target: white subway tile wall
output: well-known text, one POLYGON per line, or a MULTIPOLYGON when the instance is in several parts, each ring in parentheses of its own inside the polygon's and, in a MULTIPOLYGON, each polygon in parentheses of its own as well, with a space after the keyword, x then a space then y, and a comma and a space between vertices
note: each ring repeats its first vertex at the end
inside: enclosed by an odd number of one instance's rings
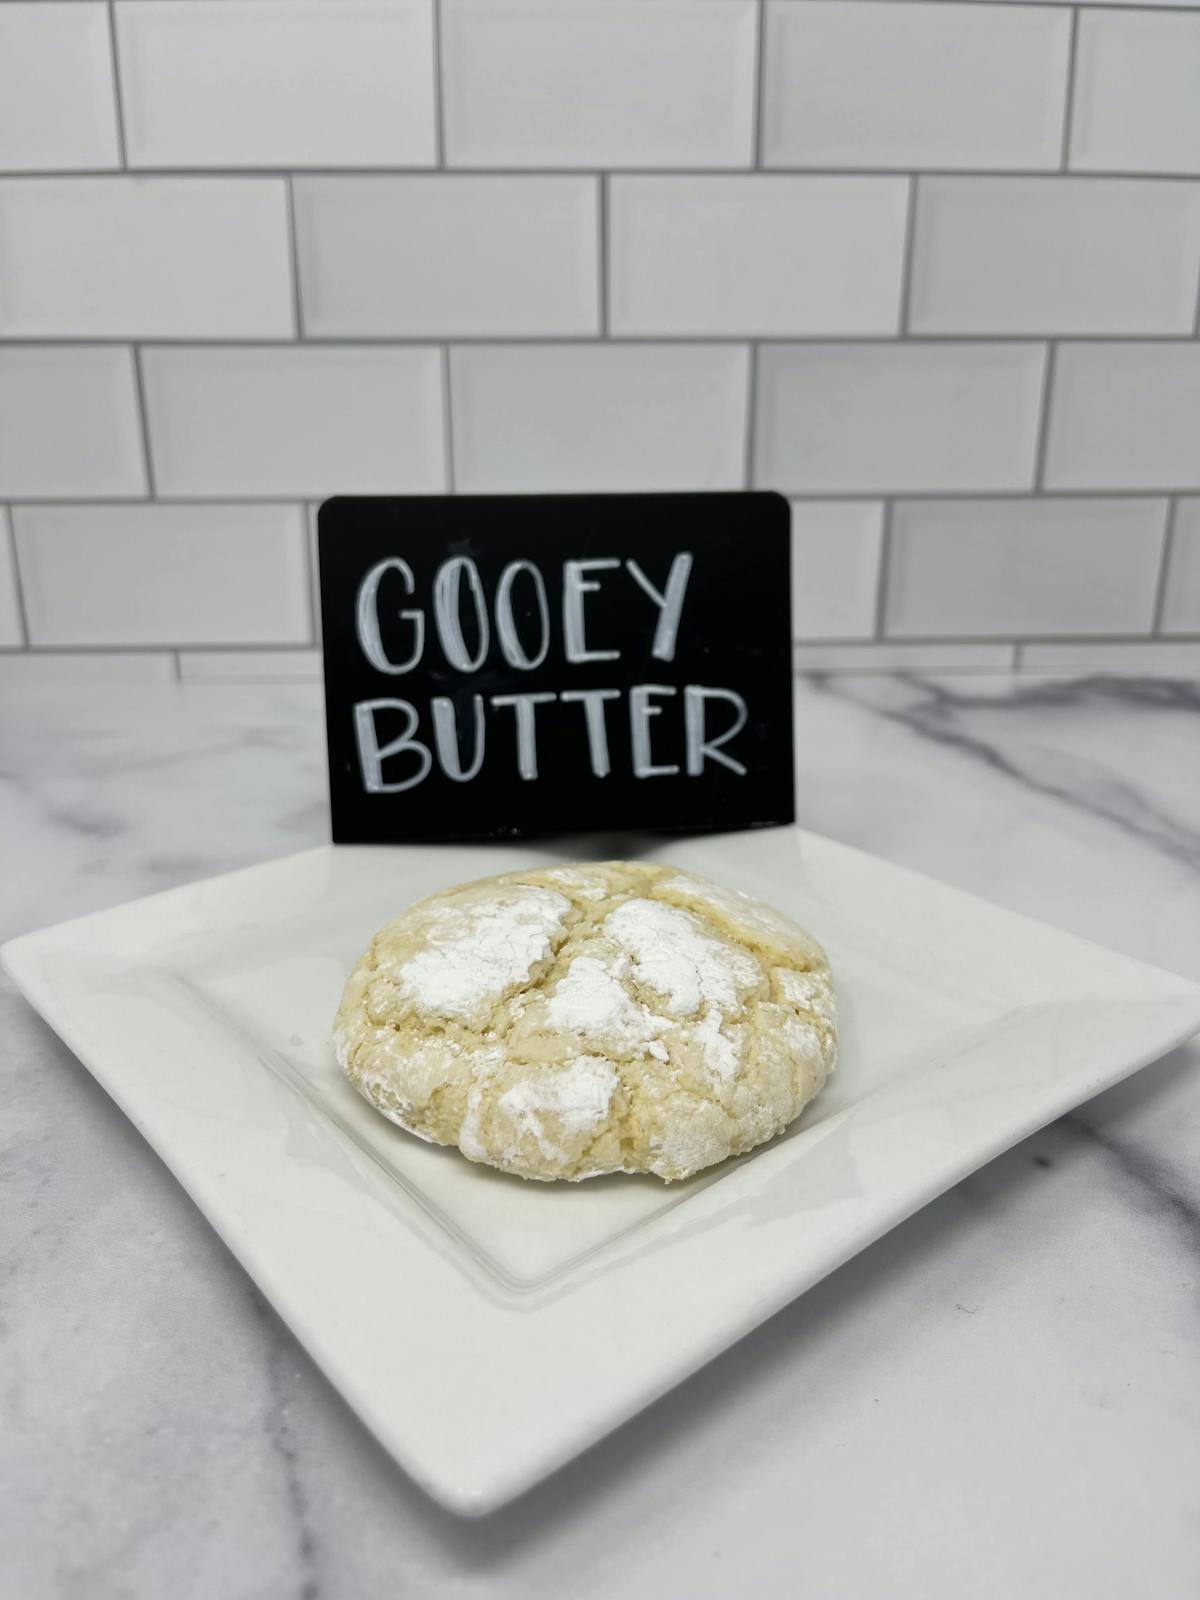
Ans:
POLYGON ((175 654, 168 651, 72 651, 29 650, 18 652, 0 652, 0 688, 6 692, 42 688, 69 687, 83 680, 89 683, 156 684, 174 682, 179 676, 175 654))
POLYGON ((457 167, 748 167, 753 163, 758 0, 540 0, 441 0, 441 55, 446 161, 457 167))
POLYGON ((311 337, 362 336, 472 337, 491 336, 595 336, 600 329, 598 179, 590 176, 454 176, 297 178, 294 196, 301 301, 305 333, 311 337))
POLYGON ((282 178, 153 177, 100 176, 19 178, 0 181, 0 235, 4 248, 4 272, 0 284, 0 336, 51 338, 290 337, 294 330, 288 251, 286 184, 282 178))
POLYGON ((38 0, 12 0, 0 6, 0 170, 32 171, 68 169, 110 169, 120 164, 107 6, 100 0, 58 5, 45 4, 38 0))
POLYGON ((1166 499, 1124 499, 1114 500, 995 500, 984 504, 951 500, 909 502, 895 507, 891 529, 885 633, 897 637, 1050 635, 1144 633, 1151 630, 1168 507, 1166 499))
POLYGON ((1068 79, 1070 12, 1063 7, 897 2, 892 0, 766 0, 764 159, 767 166, 999 168, 1057 168, 1068 79))
POLYGON ((1200 673, 1200 641, 1181 642, 1091 641, 1019 645, 1017 665, 1024 670, 1072 674, 1094 674, 1196 678, 1200 673))
POLYGON ((1015 645, 1006 644, 968 643, 921 643, 845 644, 800 642, 793 649, 793 663, 798 671, 827 672, 895 672, 928 673, 1011 669, 1015 663, 1015 645))
POLYGON ((1177 503, 1167 568, 1162 625, 1163 633, 1189 633, 1200 635, 1200 499, 1182 499, 1177 503))
POLYGON ((842 502, 798 501, 792 505, 793 632, 796 637, 810 640, 871 639, 875 629, 885 505, 881 502, 842 502))
POLYGON ((0 646, 8 648, 24 645, 25 638, 18 584, 16 562, 8 514, 0 511, 0 646))
POLYGON ((773 488, 792 498, 796 665, 812 670, 1200 672, 1200 0, 1062 4, 1007 0, 246 0, 4 0, 0 5, 0 685, 71 678, 306 681, 320 673, 311 520, 325 494, 773 488))
POLYGON ((758 360, 758 447, 755 480, 758 486, 812 494, 957 490, 1027 490, 1033 485, 1045 349, 1039 344, 846 343, 764 345, 758 360))
POLYGON ((279 643, 307 642, 311 636, 302 507, 291 506, 200 506, 126 505, 118 506, 23 506, 13 513, 30 642, 50 646, 279 643))
POLYGON ((165 497, 324 497, 350 486, 364 493, 437 493, 445 488, 441 358, 434 347, 189 345, 145 347, 142 356, 150 450, 157 489, 165 497))
POLYGON ((134 355, 129 346, 46 345, 0 345, 0 495, 14 499, 83 497, 106 498, 142 497, 148 492, 140 428, 134 355))
POLYGON ((115 14, 127 156, 130 167, 308 167, 432 165, 436 157, 432 0, 190 0, 116 0, 115 14))
POLYGON ((1098 9, 1080 13, 1075 92, 1070 139, 1070 164, 1074 169, 1200 174, 1200 13, 1137 12, 1098 9))
POLYGON ((1066 343, 1058 351, 1050 413, 1046 482, 1051 488, 1096 490, 1200 489, 1200 342, 1066 343))
POLYGON ((748 354, 744 347, 725 345, 563 345, 458 347, 452 352, 450 368, 456 483, 462 492, 697 490, 738 488, 743 485, 748 386, 748 354))
POLYGON ((322 659, 320 651, 314 648, 305 650, 278 651, 266 649, 239 651, 206 650, 198 651, 183 650, 179 652, 179 674, 182 680, 225 683, 244 682, 316 682, 322 678, 322 659))
POLYGON ((909 187, 904 178, 749 176, 616 177, 610 185, 610 331, 615 335, 704 335, 894 334, 898 327, 909 187))
POLYGON ((916 334, 1190 334, 1193 327, 1200 262, 1200 183, 1067 177, 971 178, 920 179, 912 274, 910 329, 916 334))

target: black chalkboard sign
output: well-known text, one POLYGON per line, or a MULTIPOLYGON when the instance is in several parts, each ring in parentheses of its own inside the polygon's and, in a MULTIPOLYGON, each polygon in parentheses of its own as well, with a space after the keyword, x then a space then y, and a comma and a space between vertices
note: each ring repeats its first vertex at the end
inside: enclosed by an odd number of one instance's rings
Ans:
POLYGON ((788 503, 773 493, 464 497, 339 497, 318 512, 332 835, 337 842, 388 842, 518 836, 585 830, 713 830, 790 822, 794 816, 788 503))

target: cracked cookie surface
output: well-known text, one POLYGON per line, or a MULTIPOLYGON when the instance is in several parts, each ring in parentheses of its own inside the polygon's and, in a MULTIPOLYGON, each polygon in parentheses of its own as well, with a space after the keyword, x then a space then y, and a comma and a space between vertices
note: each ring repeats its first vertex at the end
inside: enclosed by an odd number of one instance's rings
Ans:
POLYGON ((609 862, 572 864, 484 879, 426 898, 379 931, 348 980, 335 1023, 337 1059, 358 1091, 390 1120, 427 1141, 456 1146, 469 1158, 527 1178, 578 1180, 615 1171, 652 1173, 671 1182, 769 1140, 787 1126, 822 1087, 835 1063, 836 1023, 833 987, 825 954, 809 934, 771 907, 666 865, 609 862))

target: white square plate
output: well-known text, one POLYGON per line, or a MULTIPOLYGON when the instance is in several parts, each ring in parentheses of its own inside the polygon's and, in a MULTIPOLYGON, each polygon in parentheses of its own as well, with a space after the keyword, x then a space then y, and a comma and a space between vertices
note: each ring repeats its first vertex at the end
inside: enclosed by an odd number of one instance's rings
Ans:
POLYGON ((614 1175, 576 1186, 526 1184, 404 1135, 364 1104, 336 1070, 328 1031, 346 973, 376 927, 413 899, 458 881, 572 854, 543 847, 324 848, 173 891, 12 941, 2 956, 24 992, 142 1131, 318 1362, 393 1455, 435 1498, 462 1514, 484 1514, 514 1497, 660 1394, 914 1210, 1028 1133, 1158 1056, 1200 1027, 1200 988, 826 839, 788 829, 657 843, 640 851, 771 900, 811 929, 830 951, 842 1012, 840 1069, 824 1093, 781 1140, 682 1185, 614 1175))

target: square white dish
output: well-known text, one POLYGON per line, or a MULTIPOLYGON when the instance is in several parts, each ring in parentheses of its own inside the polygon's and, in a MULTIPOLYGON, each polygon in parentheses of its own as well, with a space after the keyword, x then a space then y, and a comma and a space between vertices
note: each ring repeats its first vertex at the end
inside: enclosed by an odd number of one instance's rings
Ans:
POLYGON ((698 839, 622 841, 618 848, 700 872, 778 904, 823 940, 832 960, 842 1011, 840 1068, 827 1089, 781 1140, 681 1185, 617 1176, 575 1186, 526 1184, 404 1135, 365 1105, 336 1070, 328 1030, 346 973, 376 927, 415 898, 460 880, 594 851, 559 845, 321 849, 172 891, 11 941, 2 957, 19 986, 149 1140, 316 1360, 397 1460, 440 1502, 465 1515, 495 1510, 631 1415, 930 1199, 1030 1132, 1171 1048, 1200 1027, 1200 987, 794 827, 698 839))

